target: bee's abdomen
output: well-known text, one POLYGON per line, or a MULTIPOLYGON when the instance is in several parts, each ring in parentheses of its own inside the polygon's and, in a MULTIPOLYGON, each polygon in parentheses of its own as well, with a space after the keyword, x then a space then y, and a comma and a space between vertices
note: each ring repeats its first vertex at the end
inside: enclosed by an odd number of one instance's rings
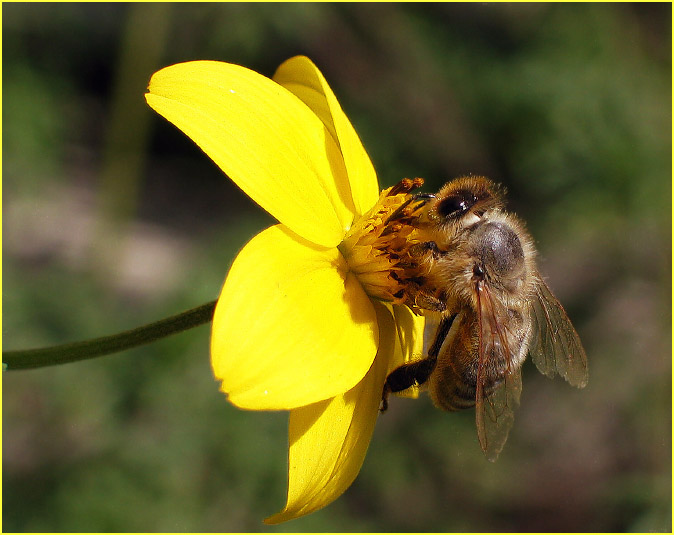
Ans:
POLYGON ((436 368, 435 374, 431 379, 429 386, 431 398, 437 407, 448 411, 453 411, 465 409, 475 406, 476 390, 475 384, 469 384, 462 380, 450 364, 441 368, 436 368))
MULTIPOLYGON (((450 364, 437 367, 434 374, 429 383, 429 388, 431 397, 435 405, 439 408, 449 411, 455 411, 470 408, 475 406, 476 398, 476 387, 475 374, 476 370, 471 369, 457 370, 450 364)), ((484 395, 488 396, 502 380, 498 379, 496 380, 487 380, 484 386, 485 391, 484 395)))
MULTIPOLYGON (((478 338, 476 318, 470 313, 462 313, 458 319, 456 326, 450 333, 438 356, 436 367, 428 382, 430 395, 435 405, 440 408, 449 411, 454 411, 474 407, 476 400, 476 389, 478 370, 478 338)), ((484 395, 489 395, 503 378, 502 370, 492 365, 483 371, 482 383, 484 390, 484 395)))

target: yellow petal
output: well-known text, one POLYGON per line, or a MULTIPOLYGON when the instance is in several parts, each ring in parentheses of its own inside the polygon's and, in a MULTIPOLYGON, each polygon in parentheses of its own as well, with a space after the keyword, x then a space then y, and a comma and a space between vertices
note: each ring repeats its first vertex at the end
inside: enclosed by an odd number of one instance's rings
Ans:
POLYGON ((184 132, 245 192, 278 220, 306 239, 324 246, 338 245, 352 221, 355 210, 345 167, 340 149, 319 118, 293 94, 268 78, 240 66, 215 61, 194 61, 171 66, 154 73, 145 96, 150 106, 184 132))
POLYGON ((372 164, 355 130, 345 114, 331 89, 320 71, 307 57, 298 56, 285 61, 277 70, 273 79, 291 91, 310 107, 324 123, 338 144, 343 155, 351 186, 356 212, 362 214, 372 207, 379 197, 379 192, 376 174, 372 164))
POLYGON ((287 505, 282 511, 266 519, 265 523, 274 524, 309 514, 329 504, 341 495, 353 482, 360 470, 373 432, 378 412, 389 359, 394 348, 395 338, 395 328, 390 312, 383 306, 377 303, 376 307, 380 330, 381 343, 376 359, 364 379, 354 388, 345 394, 316 404, 291 411, 289 425, 289 477, 287 505))
POLYGON ((291 409, 320 401, 348 391, 362 379, 372 364, 377 349, 378 337, 377 319, 371 302, 353 275, 347 273, 346 263, 337 249, 317 246, 298 236, 280 224, 264 231, 251 240, 237 256, 228 275, 215 311, 212 328, 211 353, 213 372, 232 403, 242 408, 261 410, 291 409))
POLYGON ((390 309, 394 317, 397 337, 396 350, 389 369, 389 373, 397 367, 408 362, 418 360, 424 357, 424 332, 426 320, 424 316, 415 314, 406 306, 400 305, 387 305, 390 309))
MULTIPOLYGON (((408 307, 400 305, 386 305, 390 307, 395 319, 397 337, 396 342, 395 350, 388 369, 387 373, 391 373, 396 368, 406 363, 422 359, 425 355, 424 348, 424 343, 425 317, 413 313, 408 307)), ((420 390, 418 386, 413 386, 405 390, 395 394, 402 397, 417 398, 420 390)))

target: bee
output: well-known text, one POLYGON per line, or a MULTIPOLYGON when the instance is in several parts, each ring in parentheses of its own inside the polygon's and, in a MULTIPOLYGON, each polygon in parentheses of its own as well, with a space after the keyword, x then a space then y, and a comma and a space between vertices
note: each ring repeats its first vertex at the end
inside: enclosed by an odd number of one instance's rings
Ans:
POLYGON ((397 368, 386 378, 381 409, 386 410, 388 393, 404 390, 414 385, 426 386, 434 404, 441 409, 453 411, 475 407, 477 432, 481 448, 489 460, 495 461, 507 440, 522 389, 521 367, 528 353, 541 373, 551 377, 558 373, 573 386, 584 388, 588 379, 587 358, 579 338, 566 313, 537 271, 533 241, 518 218, 504 210, 503 190, 485 177, 467 176, 450 181, 436 195, 416 194, 390 218, 404 219, 416 229, 418 242, 409 249, 409 263, 415 266, 415 290, 409 299, 408 306, 436 318, 437 327, 425 357, 397 368))

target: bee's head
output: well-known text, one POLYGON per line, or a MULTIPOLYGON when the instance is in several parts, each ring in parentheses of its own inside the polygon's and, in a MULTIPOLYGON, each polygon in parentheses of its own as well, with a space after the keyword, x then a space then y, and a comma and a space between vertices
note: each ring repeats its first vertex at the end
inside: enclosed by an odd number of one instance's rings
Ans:
POLYGON ((448 225, 459 223, 465 218, 465 224, 472 224, 485 213, 489 210, 503 207, 502 197, 503 193, 501 188, 486 178, 477 176, 464 176, 447 183, 438 193, 429 210, 429 218, 440 225, 448 225))

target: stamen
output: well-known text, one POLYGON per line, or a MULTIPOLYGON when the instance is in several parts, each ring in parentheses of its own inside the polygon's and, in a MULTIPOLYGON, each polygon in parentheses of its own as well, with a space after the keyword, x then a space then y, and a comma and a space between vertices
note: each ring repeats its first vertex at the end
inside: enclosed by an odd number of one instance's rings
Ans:
POLYGON ((354 222, 339 248, 347 262, 351 271, 356 275, 365 290, 371 297, 398 304, 407 304, 415 310, 417 298, 421 291, 418 281, 418 258, 413 258, 410 254, 410 249, 420 243, 416 224, 422 208, 431 196, 424 194, 413 195, 409 192, 421 186, 424 179, 404 179, 396 185, 382 192, 379 199, 373 208, 354 222))

